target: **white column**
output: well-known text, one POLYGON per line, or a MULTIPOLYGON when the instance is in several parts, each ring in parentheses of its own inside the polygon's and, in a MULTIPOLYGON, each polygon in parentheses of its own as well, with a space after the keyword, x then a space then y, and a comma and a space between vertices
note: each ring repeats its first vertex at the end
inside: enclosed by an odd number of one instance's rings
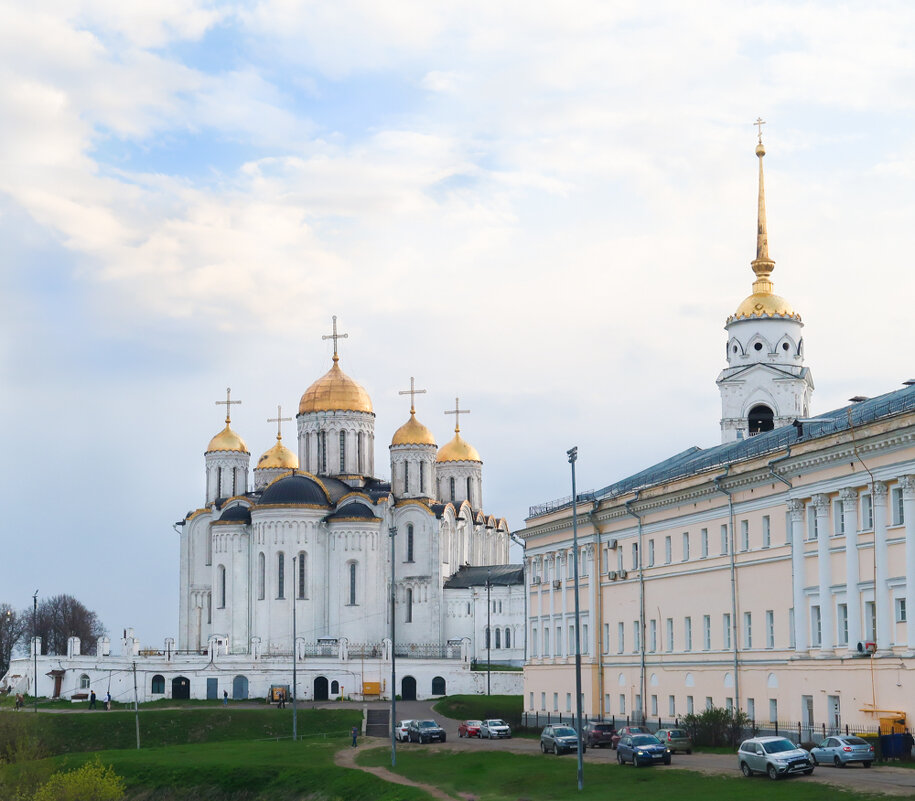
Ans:
POLYGON ((550 632, 550 646, 549 653, 544 653, 544 656, 551 658, 556 652, 557 645, 554 640, 555 604, 555 596, 552 585, 552 581, 555 577, 555 569, 558 559, 552 554, 548 554, 544 556, 544 565, 549 567, 544 571, 548 576, 549 608, 549 613, 548 624, 550 632))
POLYGON ((915 475, 907 475, 902 477, 900 481, 903 494, 903 507, 905 526, 906 591, 905 596, 907 621, 906 625, 907 639, 907 645, 910 651, 915 651, 915 475))
POLYGON ((857 504, 858 494, 856 489, 850 488, 840 490, 840 497, 843 507, 846 544, 845 558, 847 618, 848 632, 848 651, 856 652, 856 644, 861 638, 861 610, 860 593, 858 588, 860 569, 857 547, 857 523, 858 519, 857 504))
POLYGON ((875 596, 877 624, 875 637, 878 651, 889 652, 894 640, 894 626, 887 585, 888 573, 887 528, 886 506, 887 488, 884 482, 873 482, 873 495, 875 563, 875 596))
POLYGON ((834 629, 833 601, 831 591, 831 571, 829 547, 830 543, 830 532, 828 516, 829 512, 830 500, 826 494, 816 494, 812 499, 815 506, 817 521, 818 580, 821 629, 821 642, 820 647, 821 655, 829 655, 833 650, 835 638, 834 629))
POLYGON ((804 552, 803 528, 805 505, 800 499, 790 499, 787 503, 791 518, 792 566, 792 580, 794 615, 795 641, 795 650, 799 652, 807 652, 809 643, 807 621, 808 615, 808 609, 804 592, 805 586, 804 552))

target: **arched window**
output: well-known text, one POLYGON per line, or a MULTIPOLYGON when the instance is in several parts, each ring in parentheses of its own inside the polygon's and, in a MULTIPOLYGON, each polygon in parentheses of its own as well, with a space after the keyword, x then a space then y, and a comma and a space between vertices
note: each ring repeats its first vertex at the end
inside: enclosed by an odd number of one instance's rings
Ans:
POLYGON ((507 627, 505 630, 505 649, 511 648, 511 630, 507 627))
POLYGON ((432 679, 432 695, 446 695, 446 682, 444 678, 439 676, 437 676, 432 679))
POLYGON ((326 475, 327 471, 327 459, 326 436, 326 432, 321 430, 318 434, 318 469, 322 475, 326 475))
POLYGON ((748 427, 749 435, 752 436, 765 432, 770 431, 774 429, 774 413, 769 407, 760 404, 753 407, 750 411, 748 417, 748 427))
POLYGON ((409 462, 405 461, 403 464, 403 488, 404 494, 409 494, 409 462))
POLYGON ((305 438, 305 460, 304 468, 307 472, 311 472, 311 433, 306 431, 305 438))
POLYGON ((412 622, 413 617, 412 614, 413 597, 413 593, 412 589, 407 589, 405 599, 405 622, 412 622))
POLYGON ((364 474, 364 432, 357 432, 357 467, 360 475, 364 474))
POLYGON ((152 677, 151 684, 151 694, 165 694, 165 681, 164 676, 157 674, 152 677))
POLYGON ((277 598, 282 600, 285 596, 285 558, 283 552, 278 552, 277 557, 277 598))
POLYGON ((210 624, 212 623, 212 593, 208 592, 206 595, 207 603, 207 623, 210 624))
POLYGON ((339 694, 340 690, 339 682, 336 680, 332 680, 330 688, 330 694, 339 694))
POLYGON ((80 677, 80 689, 85 690, 90 688, 90 677, 86 674, 82 674, 80 677))
POLYGON ((297 558, 297 565, 298 581, 297 596, 300 600, 306 598, 307 558, 305 551, 299 551, 297 558))
POLYGON ((217 468, 217 496, 221 498, 223 493, 222 486, 222 472, 223 468, 221 466, 217 468))
POLYGON ((407 524, 407 545, 406 562, 414 562, 414 529, 413 524, 407 524))
POLYGON ((262 601, 265 597, 265 556, 263 552, 259 552, 258 557, 257 588, 257 598, 262 601))
POLYGON ((454 477, 450 477, 450 499, 453 503, 455 500, 455 481, 454 477))
POLYGON ((495 631, 495 646, 494 644, 495 649, 499 649, 501 646, 501 630, 497 628, 495 631))
POLYGON ((226 571, 224 566, 220 565, 219 564, 217 573, 218 585, 218 608, 225 608, 226 602, 226 571))
POLYGON ((349 584, 348 601, 349 605, 356 605, 357 591, 356 581, 357 567, 357 562, 349 562, 349 584))
POLYGON ((487 626, 485 629, 485 648, 488 649, 491 647, 490 642, 490 630, 487 626))
POLYGON ((340 431, 339 438, 339 473, 345 473, 345 471, 346 432, 344 431, 340 431))
POLYGON ((472 479, 468 476, 466 480, 466 495, 468 502, 473 502, 471 493, 472 483, 472 479))
POLYGON ((213 535, 211 530, 208 530, 206 534, 206 560, 205 564, 208 566, 212 565, 213 541, 213 535))
POLYGON ((419 490, 421 494, 425 494, 425 471, 423 463, 419 461, 418 465, 419 477, 419 490))

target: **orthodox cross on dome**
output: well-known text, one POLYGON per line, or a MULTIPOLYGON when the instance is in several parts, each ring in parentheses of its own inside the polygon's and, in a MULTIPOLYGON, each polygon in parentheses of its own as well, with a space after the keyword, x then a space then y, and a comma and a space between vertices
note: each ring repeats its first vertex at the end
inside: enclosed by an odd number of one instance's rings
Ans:
POLYGON ((231 422, 230 417, 231 405, 237 405, 243 402, 239 400, 231 401, 231 388, 226 388, 226 401, 216 401, 215 405, 226 405, 226 419, 225 421, 227 425, 231 422))
POLYGON ((752 123, 758 127, 758 144, 762 144, 761 135, 762 125, 767 123, 759 116, 756 121, 752 123))
POLYGON ((277 441, 281 441, 282 436, 281 431, 281 426, 282 422, 287 421, 291 421, 294 419, 291 417, 282 418, 281 408, 280 404, 277 407, 277 418, 268 418, 266 422, 277 422, 277 441))
POLYGON ((415 415, 415 394, 425 394, 427 390, 423 389, 419 390, 415 389, 414 377, 412 375, 410 379, 411 383, 410 390, 399 391, 398 395, 405 395, 409 394, 411 397, 411 415, 415 415))
POLYGON ((332 318, 333 326, 333 333, 329 335, 323 335, 322 340, 332 339, 334 344, 334 349, 333 360, 335 363, 339 361, 338 352, 337 339, 348 338, 348 333, 338 334, 337 329, 337 317, 335 314, 332 318))
POLYGON ((456 420, 455 433, 460 433, 459 421, 460 415, 470 413, 470 410, 460 409, 459 404, 459 398, 455 397, 455 406, 454 410, 447 410, 444 412, 447 416, 452 414, 456 416, 456 420))

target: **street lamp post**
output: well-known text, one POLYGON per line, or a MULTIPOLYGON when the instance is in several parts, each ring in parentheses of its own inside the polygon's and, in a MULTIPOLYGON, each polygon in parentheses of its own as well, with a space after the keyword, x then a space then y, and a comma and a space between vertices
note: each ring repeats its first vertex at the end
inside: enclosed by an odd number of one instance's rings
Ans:
POLYGON ((296 555, 293 559, 293 582, 292 627, 292 641, 293 677, 292 698, 293 720, 293 742, 297 741, 297 708, 296 704, 297 688, 297 648, 296 637, 297 633, 296 616, 297 583, 299 579, 297 561, 300 558, 296 555))
POLYGON ((395 614, 396 598, 395 575, 395 540, 397 529, 393 526, 388 529, 391 542, 391 584, 390 607, 390 630, 391 652, 391 686, 390 690, 391 704, 391 761, 392 767, 396 766, 396 677, 395 662, 396 658, 395 639, 395 614))
POLYGON ((575 466, 577 459, 577 446, 567 451, 569 461, 571 465, 572 483, 573 541, 574 573, 575 656, 576 714, 576 724, 578 740, 578 761, 577 778, 579 791, 583 790, 583 752, 581 684, 580 614, 579 589, 579 557, 577 533, 577 504, 575 466))
POLYGON ((488 568, 486 585, 487 593, 487 624, 486 637, 487 659, 487 695, 491 694, 490 674, 491 668, 491 642, 492 638, 491 621, 491 570, 488 568))
POLYGON ((38 713, 37 692, 37 657, 38 653, 37 642, 37 606, 38 590, 36 589, 33 598, 33 633, 32 642, 34 673, 33 697, 34 705, 34 711, 38 713))

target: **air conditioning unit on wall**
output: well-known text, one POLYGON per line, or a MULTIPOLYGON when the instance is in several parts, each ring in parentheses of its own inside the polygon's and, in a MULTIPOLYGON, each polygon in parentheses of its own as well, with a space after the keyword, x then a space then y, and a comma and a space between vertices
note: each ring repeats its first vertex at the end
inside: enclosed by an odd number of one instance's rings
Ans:
POLYGON ((607 541, 607 547, 612 550, 616 550, 618 546, 617 538, 612 538, 607 541))
POLYGON ((540 584, 541 582, 541 577, 539 576, 534 576, 532 579, 532 584, 540 584))
POLYGON ((626 579, 629 573, 625 570, 621 570, 620 572, 619 570, 619 575, 620 579, 626 579))
POLYGON ((608 576, 609 580, 613 581, 617 579, 618 575, 616 571, 612 570, 608 572, 608 576))
POLYGON ((560 579, 554 579, 552 583, 553 589, 557 589, 561 588, 562 583, 560 579))
POLYGON ((876 650, 876 642, 869 642, 863 641, 857 643, 857 650, 860 654, 864 654, 868 655, 873 654, 876 650))

